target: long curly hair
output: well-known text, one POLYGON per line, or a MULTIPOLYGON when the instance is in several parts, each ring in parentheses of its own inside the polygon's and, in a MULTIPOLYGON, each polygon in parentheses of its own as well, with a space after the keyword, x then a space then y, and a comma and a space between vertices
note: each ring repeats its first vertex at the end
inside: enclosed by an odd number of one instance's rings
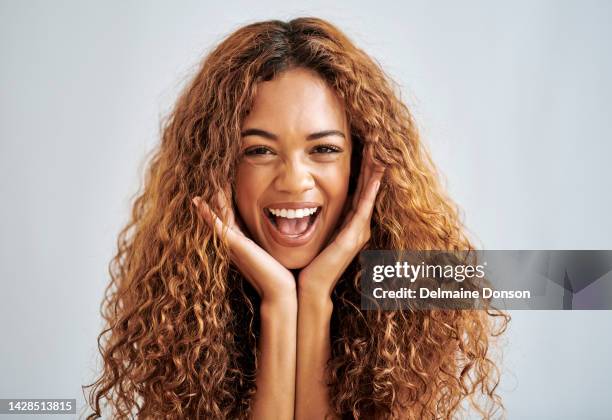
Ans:
MULTIPOLYGON (((256 347, 260 324, 257 294, 230 260, 228 244, 201 219, 191 201, 197 194, 214 206, 215 193, 233 184, 239 159, 241 123, 250 109, 258 82, 270 80, 287 68, 302 67, 315 70, 344 101, 354 146, 352 170, 358 170, 361 149, 371 143, 375 158, 387 166, 372 218, 371 238, 366 249, 460 250, 473 249, 456 207, 443 191, 436 168, 422 144, 413 117, 399 97, 398 88, 371 57, 353 44, 340 30, 320 18, 304 17, 287 22, 272 20, 243 25, 210 51, 163 123, 161 141, 151 157, 142 188, 135 197, 130 220, 119 235, 117 252, 109 266, 110 280, 100 310, 106 325, 97 340, 104 368, 95 382, 83 387, 92 413, 87 418, 101 417, 105 399, 116 418, 247 418, 254 391, 257 366, 256 347)), ((510 316, 494 310, 363 311, 360 307, 360 266, 356 257, 342 276, 333 294, 334 309, 331 322, 332 357, 328 364, 331 405, 336 416, 343 418, 451 418, 462 412, 465 400, 486 418, 504 411, 497 389, 500 373, 491 354, 492 338, 505 330, 510 316)), ((352 188, 359 174, 351 172, 352 188)))

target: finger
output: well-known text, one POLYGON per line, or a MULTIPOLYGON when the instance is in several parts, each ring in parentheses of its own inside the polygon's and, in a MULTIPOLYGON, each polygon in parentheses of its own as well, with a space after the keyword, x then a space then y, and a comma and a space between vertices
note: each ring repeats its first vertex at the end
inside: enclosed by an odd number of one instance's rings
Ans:
POLYGON ((362 187, 359 194, 356 198, 354 209, 356 212, 367 191, 368 187, 372 181, 373 167, 374 167, 373 152, 372 146, 368 145, 367 149, 364 152, 364 159, 363 157, 364 165, 362 175, 362 187))
POLYGON ((341 241, 354 242, 354 238, 359 237, 360 233, 365 229, 369 229, 369 225, 371 219, 376 198, 384 172, 384 166, 381 170, 377 170, 371 174, 369 181, 356 208, 353 208, 343 222, 341 226, 336 232, 336 234, 332 237, 332 241, 339 236, 342 237, 341 241))
POLYGON ((239 233, 245 236, 247 236, 246 232, 248 232, 248 230, 245 223, 241 218, 239 213, 235 214, 234 213, 234 218, 235 222, 234 229, 239 233))
POLYGON ((219 236, 223 236, 223 231, 226 226, 223 222, 204 200, 201 199, 201 197, 196 197, 192 200, 198 209, 200 214, 211 228, 213 228, 219 236))
POLYGON ((370 160, 369 161, 369 168, 370 174, 376 173, 379 172, 383 173, 386 169, 385 165, 375 160, 373 155, 372 155, 370 160))
POLYGON ((235 224, 235 220, 233 212, 232 205, 228 202, 227 195, 222 191, 218 191, 216 195, 217 202, 223 219, 228 226, 233 227, 235 224))
POLYGON ((374 152, 374 146, 372 146, 370 151, 371 151, 369 162, 371 169, 371 170, 375 171, 380 170, 384 170, 385 166, 385 164, 377 159, 377 158, 374 152))
POLYGON ((372 155, 373 150, 371 145, 367 144, 363 150, 362 154, 361 167, 359 176, 358 185, 352 197, 350 204, 347 202, 345 206, 346 211, 343 211, 344 217, 340 230, 346 227, 351 221, 359 206, 359 204, 363 199, 364 191, 370 181, 372 173, 372 166, 373 162, 372 155))
POLYGON ((355 219, 362 223, 369 223, 373 210, 377 194, 379 190, 381 181, 384 174, 384 168, 381 170, 377 170, 372 173, 369 180, 368 185, 360 202, 356 210, 355 219))
POLYGON ((204 220, 211 228, 215 228, 215 224, 219 222, 217 222, 218 217, 216 215, 204 200, 201 199, 201 197, 195 197, 192 201, 195 205, 200 215, 204 220))
POLYGON ((374 155, 374 151, 371 146, 368 151, 366 163, 366 167, 364 169, 365 173, 364 182, 364 188, 362 191, 362 195, 367 192, 368 185, 380 179, 385 170, 385 166, 383 164, 376 161, 374 155))

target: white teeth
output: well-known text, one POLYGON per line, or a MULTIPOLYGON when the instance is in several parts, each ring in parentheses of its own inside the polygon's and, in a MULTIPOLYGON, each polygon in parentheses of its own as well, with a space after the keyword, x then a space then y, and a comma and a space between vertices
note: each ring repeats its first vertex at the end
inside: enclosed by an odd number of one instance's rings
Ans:
POLYGON ((269 209, 270 213, 278 217, 282 217, 291 219, 296 218, 301 218, 312 215, 317 211, 317 207, 312 208, 294 209, 269 209))

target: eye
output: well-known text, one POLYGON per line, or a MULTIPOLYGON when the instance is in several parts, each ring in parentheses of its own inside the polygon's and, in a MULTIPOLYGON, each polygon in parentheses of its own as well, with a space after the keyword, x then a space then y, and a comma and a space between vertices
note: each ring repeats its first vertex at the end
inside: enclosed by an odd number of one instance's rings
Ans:
POLYGON ((268 148, 261 146, 256 146, 245 150, 244 154, 248 156, 261 155, 266 155, 273 154, 273 152, 268 148))
POLYGON ((313 151, 324 154, 337 153, 341 152, 343 150, 333 145, 321 145, 314 148, 313 147, 313 151))

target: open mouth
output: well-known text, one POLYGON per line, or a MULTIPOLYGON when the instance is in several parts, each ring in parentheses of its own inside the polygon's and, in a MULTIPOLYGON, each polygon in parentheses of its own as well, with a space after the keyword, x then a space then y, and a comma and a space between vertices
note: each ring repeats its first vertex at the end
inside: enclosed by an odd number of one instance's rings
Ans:
POLYGON ((264 212, 277 232, 284 236, 293 237, 299 237, 309 232, 317 219, 321 211, 321 207, 312 207, 314 208, 294 209, 273 209, 265 208, 264 212))

